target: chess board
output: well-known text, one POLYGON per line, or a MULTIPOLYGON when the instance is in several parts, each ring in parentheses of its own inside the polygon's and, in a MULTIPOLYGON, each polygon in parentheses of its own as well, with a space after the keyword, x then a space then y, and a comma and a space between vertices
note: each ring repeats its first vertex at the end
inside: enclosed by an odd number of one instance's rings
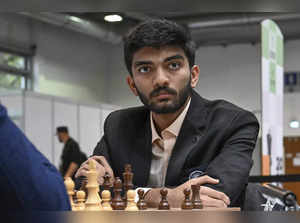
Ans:
POLYGON ((89 168, 87 180, 87 184, 85 186, 86 192, 82 190, 74 192, 74 183, 70 177, 65 180, 65 184, 69 197, 71 206, 73 211, 113 212, 123 215, 130 212, 135 213, 142 213, 147 215, 154 213, 161 212, 160 216, 170 213, 176 213, 180 212, 189 213, 193 215, 196 213, 216 211, 220 212, 236 211, 240 211, 240 208, 203 208, 199 193, 200 188, 200 184, 191 185, 192 193, 192 197, 189 189, 185 188, 183 192, 185 197, 182 201, 181 208, 174 208, 170 206, 167 197, 168 191, 165 187, 160 190, 161 200, 158 205, 158 208, 150 208, 144 198, 144 192, 141 188, 136 193, 133 189, 132 179, 133 175, 130 164, 126 164, 124 175, 124 186, 119 176, 114 179, 113 187, 111 188, 109 181, 109 176, 104 178, 105 180, 102 186, 104 186, 104 190, 100 191, 100 188, 97 179, 98 174, 96 170, 96 161, 90 159, 89 164, 89 168), (113 198, 111 195, 110 189, 113 189, 113 198), (138 193, 138 202, 136 202, 136 197, 138 193), (123 190, 124 188, 124 196, 121 195, 123 190))

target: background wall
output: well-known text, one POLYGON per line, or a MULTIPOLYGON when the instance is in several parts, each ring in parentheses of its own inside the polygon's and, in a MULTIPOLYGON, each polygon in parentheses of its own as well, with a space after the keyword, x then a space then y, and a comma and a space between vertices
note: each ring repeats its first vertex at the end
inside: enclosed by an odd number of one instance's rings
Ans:
POLYGON ((108 59, 105 53, 109 52, 109 45, 105 44, 99 40, 92 38, 88 36, 49 24, 36 21, 20 15, 5 14, 0 13, 0 40, 2 41, 23 43, 25 45, 35 44, 37 48, 34 60, 34 91, 59 96, 69 97, 81 100, 98 101, 106 101, 107 94, 106 91, 106 83, 108 59))

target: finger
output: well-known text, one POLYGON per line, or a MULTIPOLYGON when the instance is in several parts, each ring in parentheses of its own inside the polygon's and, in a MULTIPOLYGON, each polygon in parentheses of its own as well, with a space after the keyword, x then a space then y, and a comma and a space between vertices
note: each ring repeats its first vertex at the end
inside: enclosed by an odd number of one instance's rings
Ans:
POLYGON ((203 194, 200 198, 200 199, 202 203, 203 207, 209 207, 222 208, 226 208, 227 206, 224 202, 224 201, 212 198, 208 196, 204 195, 203 194))
POLYGON ((82 176, 88 177, 87 176, 87 170, 81 168, 79 169, 78 170, 75 175, 75 178, 82 176))
POLYGON ((105 170, 104 166, 100 165, 102 164, 97 163, 96 166, 96 170, 98 174, 99 177, 103 177, 105 174, 106 170, 105 170))
POLYGON ((219 180, 217 179, 215 179, 207 175, 203 176, 197 178, 191 179, 191 184, 201 184, 199 185, 206 184, 218 184, 219 182, 219 180))
POLYGON ((107 161, 104 156, 92 156, 94 157, 90 157, 92 158, 98 162, 103 165, 107 173, 110 173, 108 174, 112 177, 110 178, 114 178, 113 170, 112 169, 107 161))
POLYGON ((230 200, 228 196, 224 193, 213 189, 205 186, 201 186, 200 189, 200 194, 202 195, 206 195, 212 198, 216 199, 221 200, 227 205, 231 204, 230 203, 230 200))
POLYGON ((89 165, 87 164, 83 165, 81 165, 80 169, 90 170, 89 169, 89 165))
POLYGON ((96 179, 98 180, 98 184, 101 185, 104 183, 104 178, 101 176, 100 176, 96 179))

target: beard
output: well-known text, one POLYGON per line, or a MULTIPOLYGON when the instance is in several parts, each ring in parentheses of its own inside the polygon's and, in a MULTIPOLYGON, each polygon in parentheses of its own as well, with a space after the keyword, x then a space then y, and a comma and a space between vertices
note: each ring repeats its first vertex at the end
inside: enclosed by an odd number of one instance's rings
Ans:
POLYGON ((144 106, 153 112, 157 113, 158 114, 163 114, 174 113, 184 106, 184 105, 188 98, 191 94, 192 89, 190 84, 191 82, 191 75, 185 86, 180 90, 178 92, 174 89, 167 87, 159 87, 153 90, 150 94, 149 98, 144 94, 136 88, 139 97, 144 106), (162 105, 158 105, 160 104, 154 102, 150 102, 150 99, 160 94, 161 91, 166 92, 170 94, 175 96, 174 99, 167 99, 161 100, 161 102, 165 101, 172 100, 171 103, 167 103, 162 105))

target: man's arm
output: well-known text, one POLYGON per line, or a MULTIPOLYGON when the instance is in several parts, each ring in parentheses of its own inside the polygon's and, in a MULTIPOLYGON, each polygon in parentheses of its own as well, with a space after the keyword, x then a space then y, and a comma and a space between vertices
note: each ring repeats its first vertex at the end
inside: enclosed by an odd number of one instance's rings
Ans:
POLYGON ((224 143, 219 154, 209 165, 206 171, 209 176, 220 180, 220 183, 215 185, 207 184, 206 186, 225 193, 231 199, 231 205, 236 205, 236 201, 247 184, 250 170, 252 166, 252 154, 255 147, 257 137, 259 129, 259 125, 256 118, 251 112, 243 111, 238 114, 224 131, 226 131, 227 139, 224 143))
POLYGON ((82 176, 87 177, 87 173, 89 169, 89 167, 88 163, 90 159, 93 159, 97 161, 96 164, 96 169, 98 173, 98 182, 101 186, 104 181, 103 176, 104 178, 105 173, 109 173, 111 182, 113 182, 114 178, 114 174, 112 169, 108 161, 109 159, 108 153, 108 149, 106 145, 104 135, 97 145, 92 156, 86 161, 82 163, 75 176, 77 178, 82 176))
MULTIPOLYGON (((171 189, 168 188, 168 201, 171 206, 177 208, 181 206, 183 199, 184 201, 184 196, 183 192, 185 188, 191 189, 191 185, 197 184, 201 185, 205 184, 218 184, 219 180, 212 178, 208 176, 201 176, 203 177, 194 178, 175 188, 171 189)), ((207 187, 201 186, 200 193, 200 197, 202 204, 204 208, 209 207, 217 207, 222 208, 227 207, 230 203, 229 198, 223 193, 207 187)), ((160 192, 161 188, 155 188, 148 191, 145 196, 145 200, 150 207, 157 207, 161 199, 160 192)))
POLYGON ((64 177, 66 179, 68 177, 72 177, 76 170, 78 169, 79 165, 77 163, 73 162, 71 162, 68 168, 64 177))

